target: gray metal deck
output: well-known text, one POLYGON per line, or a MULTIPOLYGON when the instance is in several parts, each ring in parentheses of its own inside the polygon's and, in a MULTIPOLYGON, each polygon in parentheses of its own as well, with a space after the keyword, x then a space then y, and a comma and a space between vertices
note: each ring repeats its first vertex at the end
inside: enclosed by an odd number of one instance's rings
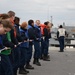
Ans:
MULTIPOLYGON (((71 48, 67 48, 67 49, 65 49, 65 52, 62 53, 58 52, 59 51, 59 48, 58 47, 51 47, 49 48, 50 51, 49 52, 51 57, 51 61, 43 61, 43 60, 40 60, 41 63, 43 65, 39 67, 39 66, 37 66, 32 64, 32 62, 31 63, 32 65, 36 68, 34 70, 30 70, 30 73, 26 75, 75 75, 75 49, 73 48, 71 49, 71 48)), ((33 61, 33 60, 32 60, 33 61)), ((19 75, 19 74, 18 75, 19 75)))

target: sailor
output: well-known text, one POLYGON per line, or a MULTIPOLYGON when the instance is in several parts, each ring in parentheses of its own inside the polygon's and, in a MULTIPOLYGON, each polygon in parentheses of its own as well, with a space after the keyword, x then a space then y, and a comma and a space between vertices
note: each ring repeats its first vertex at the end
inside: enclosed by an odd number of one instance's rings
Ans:
POLYGON ((41 66, 41 63, 39 61, 41 54, 41 48, 40 44, 41 40, 41 35, 40 24, 40 20, 36 20, 36 22, 34 26, 35 26, 36 39, 35 41, 34 39, 34 50, 35 48, 34 55, 34 59, 33 64, 36 64, 37 66, 41 66))
POLYGON ((60 25, 57 32, 57 36, 60 46, 60 51, 58 52, 64 52, 64 39, 66 34, 66 30, 64 29, 62 25, 60 25))

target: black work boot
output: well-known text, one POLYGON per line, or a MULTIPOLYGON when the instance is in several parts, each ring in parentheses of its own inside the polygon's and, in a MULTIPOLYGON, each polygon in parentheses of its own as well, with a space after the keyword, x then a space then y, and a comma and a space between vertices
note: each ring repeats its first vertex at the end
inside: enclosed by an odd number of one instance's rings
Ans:
POLYGON ((19 70, 19 74, 27 74, 27 72, 25 72, 24 68, 20 68, 19 70))
POLYGON ((28 69, 27 71, 25 67, 24 70, 24 71, 28 73, 29 73, 28 69))
POLYGON ((39 59, 34 59, 33 64, 36 64, 37 66, 41 66, 40 61, 39 63, 39 59))
POLYGON ((65 52, 62 50, 58 51, 61 52, 65 52))
POLYGON ((50 61, 50 59, 49 55, 44 55, 43 58, 44 61, 50 61))
POLYGON ((31 66, 28 62, 26 65, 26 69, 30 69, 33 70, 34 68, 33 66, 32 68, 32 64, 31 66))

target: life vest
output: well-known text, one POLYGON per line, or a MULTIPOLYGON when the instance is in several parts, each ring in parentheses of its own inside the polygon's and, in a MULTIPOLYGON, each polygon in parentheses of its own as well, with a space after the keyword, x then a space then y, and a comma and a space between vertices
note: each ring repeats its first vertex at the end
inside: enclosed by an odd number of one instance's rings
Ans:
POLYGON ((46 26, 44 24, 40 24, 41 32, 42 35, 44 35, 44 31, 43 31, 46 26))
POLYGON ((61 36, 65 36, 65 29, 63 28, 59 28, 58 30, 59 34, 59 38, 61 36))

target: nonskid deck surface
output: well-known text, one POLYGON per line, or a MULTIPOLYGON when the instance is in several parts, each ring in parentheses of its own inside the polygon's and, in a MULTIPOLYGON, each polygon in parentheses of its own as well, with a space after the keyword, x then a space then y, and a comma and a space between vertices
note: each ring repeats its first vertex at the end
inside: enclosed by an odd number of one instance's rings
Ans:
MULTIPOLYGON (((59 47, 49 47, 49 50, 51 61, 46 61, 40 60, 40 61, 42 65, 43 66, 37 66, 32 64, 33 62, 33 58, 31 62, 31 64, 36 68, 34 70, 30 70, 30 73, 26 75, 75 75, 75 49, 73 48, 67 48, 69 47, 65 48, 64 52, 57 52, 59 51, 59 47)), ((19 73, 18 75, 20 75, 19 73)))

